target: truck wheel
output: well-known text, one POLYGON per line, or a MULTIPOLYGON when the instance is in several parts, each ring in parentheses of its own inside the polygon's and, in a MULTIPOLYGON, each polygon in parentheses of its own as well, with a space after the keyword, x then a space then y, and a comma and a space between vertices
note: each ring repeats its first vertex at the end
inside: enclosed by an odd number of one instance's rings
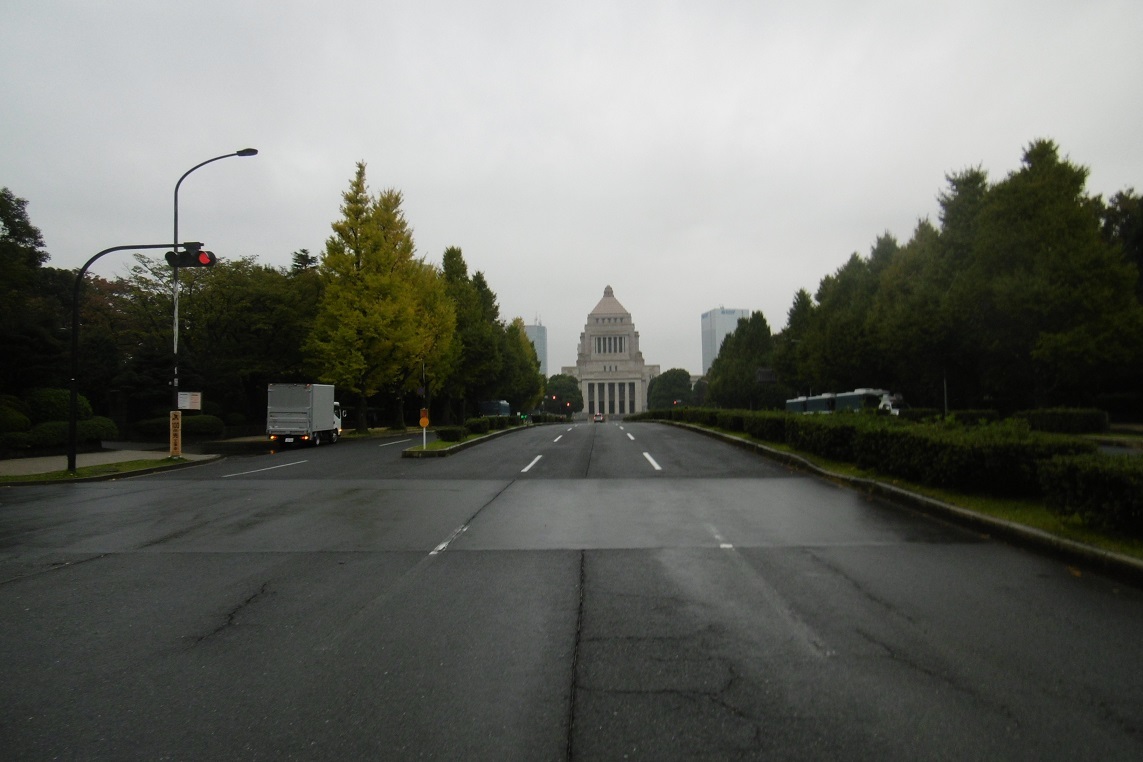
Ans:
POLYGON ((339 437, 337 432, 338 431, 334 430, 331 433, 331 444, 337 442, 339 437))
POLYGON ((320 432, 315 432, 313 436, 312 442, 315 447, 321 445, 321 436, 320 432))

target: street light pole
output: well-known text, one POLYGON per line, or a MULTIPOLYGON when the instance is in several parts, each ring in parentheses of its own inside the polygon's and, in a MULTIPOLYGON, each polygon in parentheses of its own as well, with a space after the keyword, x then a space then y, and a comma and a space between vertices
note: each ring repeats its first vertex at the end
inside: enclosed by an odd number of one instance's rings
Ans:
MULTIPOLYGON (((177 412, 179 403, 178 341, 179 333, 179 270, 178 266, 173 266, 172 288, 173 310, 173 370, 172 393, 172 410, 177 412)), ((223 159, 236 156, 245 157, 257 155, 257 149, 251 148, 244 148, 232 153, 218 156, 202 162, 192 167, 183 174, 176 183, 174 190, 173 233, 172 241, 176 252, 178 249, 178 199, 179 189, 182 183, 191 173, 207 164, 223 159)))

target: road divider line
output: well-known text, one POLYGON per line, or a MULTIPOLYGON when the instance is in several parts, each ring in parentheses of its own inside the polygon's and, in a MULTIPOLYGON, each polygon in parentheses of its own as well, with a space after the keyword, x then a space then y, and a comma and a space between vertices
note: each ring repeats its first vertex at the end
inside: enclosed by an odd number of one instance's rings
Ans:
POLYGON ((662 468, 654 459, 648 452, 644 452, 643 455, 656 471, 662 471, 662 468))
POLYGON ((558 436, 553 440, 553 443, 556 443, 561 440, 563 435, 562 434, 558 436))
POLYGON ((449 545, 461 534, 467 530, 469 525, 467 523, 460 526, 445 540, 429 552, 430 557, 446 550, 449 545))
POLYGON ((627 435, 628 437, 631 441, 635 441, 635 440, 634 436, 630 433, 628 431, 627 435))
POLYGON ((306 463, 308 460, 294 462, 244 472, 222 475, 222 478, 228 478, 234 476, 246 475, 278 469, 306 463))
POLYGON ((398 444, 401 444, 413 441, 412 439, 405 439, 397 441, 390 442, 378 445, 380 447, 386 447, 398 444))
POLYGON ((734 550, 733 544, 728 543, 713 525, 707 524, 708 530, 719 544, 720 549, 734 550))
POLYGON ((537 455, 526 467, 521 470, 521 473, 527 473, 537 462, 541 460, 542 455, 537 455))

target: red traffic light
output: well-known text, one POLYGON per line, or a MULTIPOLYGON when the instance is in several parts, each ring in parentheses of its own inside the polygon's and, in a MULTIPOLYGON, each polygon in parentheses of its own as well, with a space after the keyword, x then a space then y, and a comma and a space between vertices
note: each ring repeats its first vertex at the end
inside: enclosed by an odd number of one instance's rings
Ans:
POLYGON ((216 264, 217 258, 213 252, 202 250, 191 250, 193 251, 166 252, 165 258, 170 265, 175 268, 198 267, 209 267, 216 264))

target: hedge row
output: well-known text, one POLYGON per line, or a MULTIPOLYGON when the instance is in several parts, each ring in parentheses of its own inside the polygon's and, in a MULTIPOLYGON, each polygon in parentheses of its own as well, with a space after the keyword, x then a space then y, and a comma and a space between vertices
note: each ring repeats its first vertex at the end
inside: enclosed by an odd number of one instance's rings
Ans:
POLYGON ((1040 479, 1049 509, 1063 515, 1078 515, 1086 524, 1143 537, 1143 459, 1135 457, 1113 457, 1097 455, 1057 457, 1043 464, 1040 470, 1040 479))
POLYGON ((1016 413, 1015 417, 1028 421, 1032 429, 1039 431, 1072 434, 1103 433, 1109 429, 1109 416, 1104 410, 1095 409, 1051 408, 1053 409, 1040 409, 1016 413))
POLYGON ((447 427, 440 427, 435 430, 437 436, 441 441, 452 442, 458 442, 463 440, 469 432, 464 426, 449 426, 447 427))
POLYGON ((667 419, 744 432, 757 440, 788 445, 795 449, 837 461, 852 463, 916 483, 968 493, 983 493, 1010 496, 1036 496, 1044 494, 1038 467, 1052 458, 1093 454, 1097 449, 1093 442, 1034 430, 1023 419, 986 424, 990 411, 964 411, 963 420, 981 425, 961 426, 950 423, 915 424, 900 418, 859 414, 801 415, 777 411, 718 410, 695 408, 673 408, 637 415, 635 419, 667 419))
MULTIPOLYGON (((28 431, 0 433, 0 451, 16 453, 34 449, 55 449, 68 445, 68 421, 48 421, 34 426, 28 431)), ((77 442, 84 443, 99 442, 118 439, 119 435, 117 427, 111 419, 99 415, 83 420, 77 421, 76 433, 77 442)))
MULTIPOLYGON (((183 436, 200 437, 222 437, 225 433, 225 426, 222 420, 216 416, 203 414, 189 415, 183 414, 182 419, 182 432, 183 436)), ((135 428, 140 434, 151 437, 170 434, 170 420, 169 416, 146 419, 136 423, 135 428)))

